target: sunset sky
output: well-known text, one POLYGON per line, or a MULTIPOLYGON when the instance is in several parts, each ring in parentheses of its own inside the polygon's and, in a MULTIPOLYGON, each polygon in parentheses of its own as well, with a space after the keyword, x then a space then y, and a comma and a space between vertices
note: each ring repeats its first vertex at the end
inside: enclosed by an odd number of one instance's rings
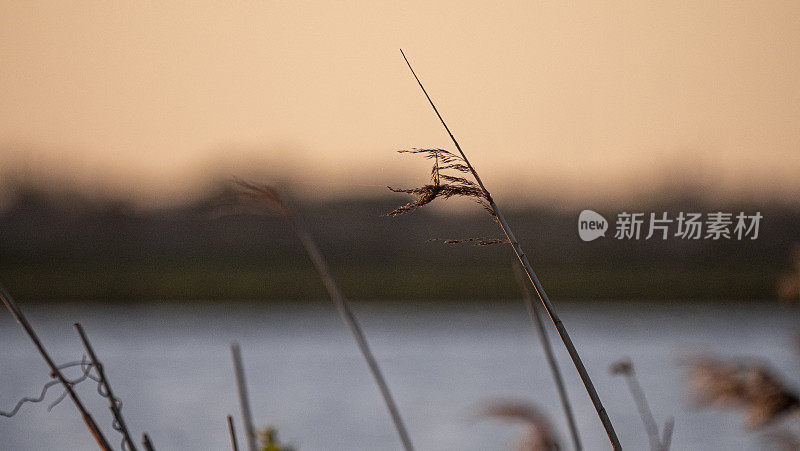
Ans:
POLYGON ((549 202, 585 203, 627 198, 663 186, 696 186, 708 195, 787 199, 800 195, 800 1, 701 2, 281 2, 36 2, 0 0, 0 174, 5 182, 65 182, 80 189, 130 197, 143 204, 180 201, 216 179, 237 175, 281 182, 294 180, 298 191, 329 196, 384 193, 386 184, 413 185, 423 181, 428 165, 393 152, 406 147, 452 147, 397 50, 402 47, 485 182, 497 195, 549 202))

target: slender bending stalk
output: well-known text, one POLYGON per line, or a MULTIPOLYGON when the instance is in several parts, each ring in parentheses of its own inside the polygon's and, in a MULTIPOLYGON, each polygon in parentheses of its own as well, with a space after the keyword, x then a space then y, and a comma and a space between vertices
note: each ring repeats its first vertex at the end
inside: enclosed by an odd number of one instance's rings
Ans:
POLYGON ((659 437, 659 430, 651 410, 648 405, 643 390, 633 372, 625 378, 634 399, 651 443, 651 447, 654 451, 658 451, 661 447, 659 437))
POLYGON ((545 309, 550 317, 560 336, 577 370, 614 449, 622 449, 609 417, 595 389, 592 381, 570 337, 541 284, 519 243, 510 228, 502 213, 481 180, 474 168, 470 163, 430 97, 414 71, 405 55, 401 50, 403 57, 417 82, 451 139, 467 167, 482 191, 489 206, 496 217, 502 229, 524 269, 545 309))
POLYGON ((121 403, 114 395, 107 378, 102 364, 97 357, 91 344, 88 339, 83 328, 79 323, 73 324, 79 335, 81 341, 89 357, 92 364, 96 369, 100 382, 101 386, 105 392, 103 396, 108 399, 111 411, 115 421, 114 425, 114 429, 118 430, 123 436, 123 444, 126 445, 128 450, 137 450, 135 446, 123 417, 120 409, 121 403))
POLYGON ((81 401, 71 385, 51 358, 26 318, 17 306, 10 295, 1 284, 0 286, 0 297, 7 308, 25 331, 38 350, 50 369, 53 377, 57 378, 64 387, 67 393, 74 403, 79 411, 85 423, 95 439, 101 450, 110 451, 111 447, 104 436, 96 423, 81 401))
MULTIPOLYGON (((635 370, 632 363, 629 359, 623 359, 611 365, 610 372, 613 375, 622 375, 626 381, 649 439, 650 445, 652 451, 661 451, 665 449, 659 435, 659 429, 653 414, 648 404, 643 390, 636 376, 635 370)), ((666 440, 671 440, 672 428, 675 424, 669 419, 665 425, 664 435, 666 440)), ((669 446, 667 443, 667 450, 669 446)))
POLYGON ((536 327, 537 332, 554 380, 567 422, 574 445, 576 451, 582 450, 582 446, 570 402, 568 398, 561 374, 554 356, 551 344, 538 309, 534 303, 531 294, 524 281, 522 272, 518 265, 513 265, 514 273, 522 291, 524 302, 532 321, 536 327))
POLYGON ((354 338, 369 368, 387 407, 403 447, 407 451, 414 451, 411 441, 384 377, 373 354, 367 342, 363 331, 330 272, 327 264, 314 241, 280 198, 272 187, 255 185, 241 180, 237 182, 246 190, 244 194, 250 198, 270 208, 285 217, 290 223, 297 237, 307 252, 340 316, 347 326, 354 338))
POLYGON ((231 349, 237 390, 246 438, 246 444, 249 451, 256 451, 257 449, 255 428, 252 421, 252 417, 241 354, 238 343, 231 343, 231 349))
POLYGON ((232 415, 227 415, 227 421, 229 432, 231 443, 232 451, 239 451, 238 445, 236 437, 233 419, 232 415))
POLYGON ((391 394, 376 360, 370 349, 363 332, 347 302, 342 295, 330 272, 324 259, 311 237, 302 229, 296 226, 297 234, 322 279, 325 286, 341 317, 347 325, 353 336, 377 384, 394 424, 403 446, 406 451, 413 451, 413 447, 401 417, 391 394))

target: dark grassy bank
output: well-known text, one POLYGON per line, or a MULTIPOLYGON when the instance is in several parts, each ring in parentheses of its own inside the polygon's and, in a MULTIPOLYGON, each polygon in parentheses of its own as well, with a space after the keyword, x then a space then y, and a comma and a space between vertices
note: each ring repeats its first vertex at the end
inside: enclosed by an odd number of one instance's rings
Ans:
MULTIPOLYGON (((120 266, 112 268, 21 266, 0 270, 6 284, 28 300, 109 300, 113 301, 239 299, 287 300, 324 299, 325 293, 315 272, 307 267, 285 266, 204 266, 152 265, 143 264, 128 267, 120 266)), ((759 272, 741 268, 734 269, 684 270, 676 269, 660 270, 656 275, 647 270, 611 270, 587 267, 583 268, 547 268, 540 273, 552 298, 610 299, 760 299, 776 297, 774 283, 777 272, 759 272)), ((488 266, 434 268, 429 266, 409 268, 391 266, 373 267, 348 266, 334 272, 346 294, 353 299, 378 300, 431 299, 454 300, 485 299, 514 299, 520 296, 518 287, 509 268, 488 266)))
MULTIPOLYGON (((38 190, 21 190, 14 203, 0 214, 0 280, 21 300, 80 299, 124 300, 201 299, 316 299, 326 296, 305 255, 282 220, 273 216, 219 215, 220 192, 189 206, 159 211, 137 211, 122 203, 91 202, 78 198, 56 200, 38 190)), ((552 298, 695 298, 760 299, 776 297, 775 283, 780 274, 789 268, 794 243, 800 240, 800 211, 776 205, 718 205, 682 200, 631 206, 627 211, 656 212, 700 211, 761 212, 763 217, 758 240, 614 240, 612 230, 603 238, 587 243, 577 238, 578 209, 532 207, 509 212, 509 218, 552 298)), ((319 243, 347 296, 356 299, 462 299, 515 298, 520 296, 510 268, 514 256, 508 246, 445 245, 429 238, 496 237, 498 233, 490 218, 482 214, 450 215, 431 209, 395 218, 381 216, 407 199, 400 195, 389 198, 350 200, 301 206, 306 224, 319 243)), ((602 212, 613 224, 617 211, 602 212)))

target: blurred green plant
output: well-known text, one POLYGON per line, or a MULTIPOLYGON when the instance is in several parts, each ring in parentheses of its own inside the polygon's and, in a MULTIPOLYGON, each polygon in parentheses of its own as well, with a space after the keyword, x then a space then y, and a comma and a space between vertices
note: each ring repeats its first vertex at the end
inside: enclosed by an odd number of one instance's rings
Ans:
POLYGON ((258 430, 257 434, 260 447, 262 451, 296 451, 296 447, 285 445, 281 445, 277 437, 277 428, 270 426, 258 430))

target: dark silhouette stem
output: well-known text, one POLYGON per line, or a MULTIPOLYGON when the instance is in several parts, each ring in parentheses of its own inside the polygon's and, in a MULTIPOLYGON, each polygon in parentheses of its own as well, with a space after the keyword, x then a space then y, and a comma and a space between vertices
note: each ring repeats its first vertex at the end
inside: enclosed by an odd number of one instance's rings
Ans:
POLYGON ((539 311, 532 298, 519 265, 513 265, 514 272, 523 295, 524 302, 532 321, 535 326, 544 352, 553 377, 564 412, 573 442, 576 451, 583 450, 574 416, 558 364, 555 358, 551 343, 546 331, 539 311))
POLYGON ((544 289, 529 262, 527 257, 510 228, 502 213, 497 206, 475 170, 469 161, 430 97, 401 49, 401 53, 413 75, 448 134, 471 173, 482 190, 501 227, 525 271, 537 294, 558 332, 577 370, 612 445, 613 449, 620 450, 621 446, 612 424, 589 375, 569 335, 552 305, 544 289))
POLYGON ((0 284, 0 297, 7 308, 25 331, 38 350, 50 369, 52 377, 55 377, 64 387, 67 393, 79 411, 84 421, 94 438, 100 448, 105 451, 110 451, 111 447, 94 420, 70 384, 49 355, 30 324, 4 287, 0 284))
POLYGON ((104 388, 109 404, 110 409, 120 432, 123 436, 123 440, 130 450, 136 451, 136 447, 132 439, 120 409, 120 405, 117 399, 114 395, 107 378, 102 364, 97 357, 91 344, 88 339, 83 328, 79 323, 73 324, 79 335, 81 341, 89 357, 92 364, 97 371, 101 386, 104 388))
POLYGON ((227 415, 227 421, 229 432, 231 443, 232 451, 239 451, 238 445, 236 437, 233 419, 232 415, 227 415))
POLYGON ((231 350, 235 376, 235 379, 246 439, 246 444, 249 451, 257 451, 256 435, 252 417, 247 388, 243 364, 239 345, 235 342, 231 344, 231 350))
POLYGON ((155 451, 149 436, 145 431, 142 436, 142 441, 143 447, 145 451, 155 451))

